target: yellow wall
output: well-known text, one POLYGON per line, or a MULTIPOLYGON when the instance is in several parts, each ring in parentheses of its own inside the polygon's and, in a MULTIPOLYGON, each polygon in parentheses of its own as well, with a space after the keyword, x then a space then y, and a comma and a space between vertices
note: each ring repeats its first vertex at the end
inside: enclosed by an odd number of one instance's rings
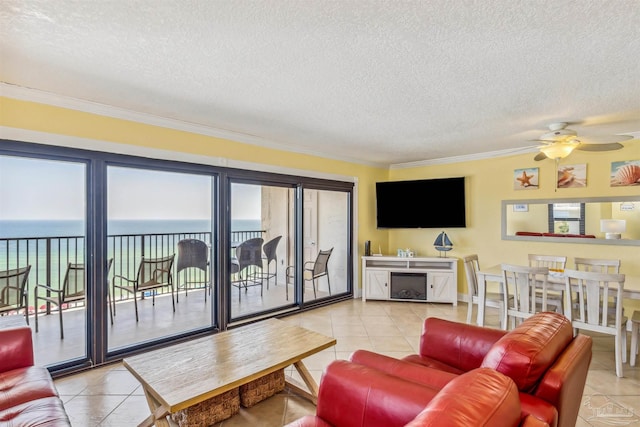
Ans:
MULTIPOLYGON (((608 181, 610 162, 615 161, 640 159, 640 143, 630 142, 623 151, 593 153, 575 152, 561 164, 587 164, 588 184, 586 188, 555 189, 555 164, 550 160, 535 162, 532 153, 486 160, 471 161, 449 164, 389 170, 312 156, 257 147, 227 140, 30 102, 0 97, 0 125, 9 127, 158 149, 176 151, 199 155, 355 177, 358 183, 358 251, 362 253, 364 240, 371 240, 373 252, 381 247, 384 254, 395 253, 396 248, 410 247, 420 255, 438 256, 432 244, 440 229, 377 231, 375 216, 375 181, 453 177, 465 175, 467 196, 467 228, 446 230, 455 246, 448 256, 460 257, 473 253, 479 254, 481 265, 488 266, 503 262, 514 263, 526 263, 528 253, 565 255, 569 257, 618 258, 622 260, 623 272, 640 277, 640 248, 631 246, 505 241, 501 240, 501 200, 508 199, 617 196, 640 195, 639 187, 610 187, 608 181), (539 167, 540 188, 535 190, 513 190, 513 169, 539 167)), ((446 208, 446 200, 425 200, 425 209, 446 208)), ((458 292, 466 292, 464 274, 460 265, 458 292)))

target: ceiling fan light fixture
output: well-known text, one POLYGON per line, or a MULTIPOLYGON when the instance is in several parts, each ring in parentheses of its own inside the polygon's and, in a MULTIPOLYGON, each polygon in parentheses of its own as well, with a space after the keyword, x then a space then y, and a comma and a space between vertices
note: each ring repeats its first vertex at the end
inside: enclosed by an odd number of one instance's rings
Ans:
POLYGON ((548 158, 553 159, 561 159, 567 157, 580 143, 576 141, 571 142, 555 143, 547 145, 540 147, 540 151, 545 154, 548 158))

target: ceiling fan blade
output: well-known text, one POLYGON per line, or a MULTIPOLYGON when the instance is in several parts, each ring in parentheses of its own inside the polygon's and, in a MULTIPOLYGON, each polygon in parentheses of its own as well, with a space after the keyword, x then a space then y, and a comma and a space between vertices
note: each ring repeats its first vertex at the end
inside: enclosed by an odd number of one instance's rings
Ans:
POLYGON ((624 147, 622 144, 616 142, 616 143, 591 144, 583 143, 576 147, 577 150, 586 151, 611 151, 621 149, 624 147))
POLYGON ((544 153, 540 152, 534 158, 535 161, 540 161, 548 158, 544 153))

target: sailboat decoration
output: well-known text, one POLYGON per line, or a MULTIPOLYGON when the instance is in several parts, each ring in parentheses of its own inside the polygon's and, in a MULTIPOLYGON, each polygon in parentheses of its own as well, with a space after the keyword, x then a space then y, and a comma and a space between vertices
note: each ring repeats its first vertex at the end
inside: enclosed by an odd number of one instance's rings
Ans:
POLYGON ((444 255, 446 258, 446 252, 450 251, 453 247, 453 245, 446 233, 447 232, 442 231, 435 239, 434 244, 435 249, 439 251, 441 257, 444 255))

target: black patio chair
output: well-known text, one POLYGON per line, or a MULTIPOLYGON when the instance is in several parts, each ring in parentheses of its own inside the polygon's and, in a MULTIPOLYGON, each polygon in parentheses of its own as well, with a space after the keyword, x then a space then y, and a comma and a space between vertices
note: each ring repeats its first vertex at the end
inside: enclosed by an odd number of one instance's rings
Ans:
POLYGON ((241 290, 243 286, 246 294, 249 286, 261 286, 261 297, 263 294, 263 274, 262 269, 263 265, 262 260, 262 248, 264 240, 261 238, 253 238, 245 241, 236 248, 236 257, 232 260, 231 271, 233 275, 236 269, 237 280, 232 280, 232 285, 237 287, 239 292, 239 301, 241 298, 241 290))
POLYGON ((23 308, 27 325, 29 324, 28 313, 28 293, 27 286, 31 265, 24 267, 0 271, 0 315, 6 314, 12 311, 18 311, 23 308))
MULTIPOLYGON (((170 287, 172 300, 173 312, 175 312, 175 302, 172 270, 175 254, 169 256, 155 259, 142 257, 135 279, 130 279, 120 275, 115 275, 112 286, 114 299, 115 300, 115 289, 120 289, 134 294, 134 301, 136 320, 139 321, 137 299, 136 294, 155 290, 164 287, 170 287), (117 279, 120 284, 115 284, 117 279)), ((151 292, 153 304, 155 307, 155 292, 151 292)), ((113 315, 116 316, 116 306, 113 300, 113 315)))
MULTIPOLYGON (((328 262, 333 250, 333 247, 327 251, 320 250, 315 261, 308 261, 304 263, 303 275, 304 281, 312 281, 312 283, 314 294, 314 298, 317 298, 316 285, 316 280, 326 275, 328 285, 329 295, 331 295, 331 291, 328 270, 328 262)), ((286 292, 286 298, 288 301, 288 287, 289 279, 293 276, 294 266, 288 266, 286 270, 286 281, 287 285, 286 292)))
POLYGON ((266 272, 263 276, 266 280, 267 291, 269 288, 270 278, 274 278, 275 285, 277 285, 277 274, 278 268, 277 251, 278 245, 282 237, 281 235, 272 239, 263 245, 263 250, 264 254, 263 258, 266 264, 266 272), (270 266, 272 262, 275 262, 275 269, 273 273, 270 270, 270 266))
POLYGON ((179 291, 181 287, 181 276, 183 280, 182 284, 185 290, 185 296, 187 296, 190 284, 203 284, 205 289, 204 301, 207 302, 207 293, 210 292, 210 286, 208 278, 209 262, 209 249, 207 244, 203 241, 196 239, 184 239, 178 242, 178 258, 176 264, 176 301, 179 302, 179 291), (193 280, 202 278, 201 273, 190 271, 182 271, 190 268, 199 269, 204 273, 204 280, 193 280))
POLYGON ((85 268, 84 263, 69 263, 67 267, 62 285, 60 289, 54 289, 49 285, 37 284, 34 289, 35 321, 35 328, 36 334, 39 330, 38 317, 38 301, 41 300, 54 305, 58 307, 60 327, 60 337, 64 340, 63 317, 63 305, 74 302, 85 301, 86 287, 85 268), (42 290, 46 290, 46 294, 42 295, 38 293, 42 290))

